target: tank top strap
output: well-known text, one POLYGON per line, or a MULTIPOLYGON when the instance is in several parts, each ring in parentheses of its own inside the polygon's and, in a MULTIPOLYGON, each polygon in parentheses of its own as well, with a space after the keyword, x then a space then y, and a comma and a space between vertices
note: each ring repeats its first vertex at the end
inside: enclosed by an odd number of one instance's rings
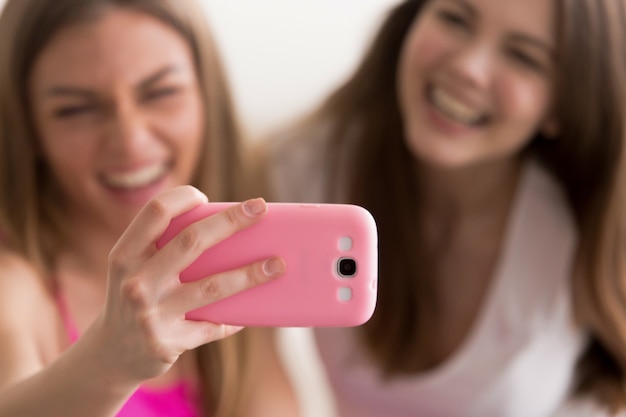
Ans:
MULTIPOLYGON (((201 405, 200 394, 196 385, 190 381, 180 380, 169 386, 155 389, 142 386, 131 396, 116 417, 158 417, 166 415, 170 417, 201 417, 201 405)), ((54 298, 66 332, 68 340, 71 344, 77 341, 79 337, 79 331, 70 313, 66 300, 61 291, 57 289, 54 293, 54 298)))
POLYGON ((66 300, 61 291, 57 289, 54 294, 55 301, 65 329, 69 342, 72 343, 77 342, 79 335, 78 329, 75 323, 70 314, 66 300))
POLYGON ((198 390, 191 382, 181 380, 170 386, 161 388, 150 388, 142 386, 132 395, 124 406, 115 417, 134 417, 138 416, 147 417, 158 417, 162 416, 175 417, 201 417, 201 402, 198 390))

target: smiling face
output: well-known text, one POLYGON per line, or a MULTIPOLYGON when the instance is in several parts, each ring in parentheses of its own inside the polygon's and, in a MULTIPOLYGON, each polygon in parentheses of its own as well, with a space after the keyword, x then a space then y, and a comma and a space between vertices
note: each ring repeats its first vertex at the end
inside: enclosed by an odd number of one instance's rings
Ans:
POLYGON ((548 119, 552 99, 555 46, 553 2, 544 0, 431 0, 417 17, 405 40, 398 68, 398 92, 400 107, 404 122, 407 145, 415 157, 428 164, 446 168, 459 168, 514 156, 539 129, 554 129, 554 123, 548 119))
POLYGON ((121 9, 111 9, 96 20, 67 27, 57 33, 36 59, 29 81, 29 93, 42 154, 62 194, 62 205, 68 215, 91 221, 99 221, 115 229, 124 228, 141 206, 157 193, 174 186, 189 183, 197 164, 204 130, 203 117, 203 104, 190 48, 183 37, 173 29, 149 15, 121 9))

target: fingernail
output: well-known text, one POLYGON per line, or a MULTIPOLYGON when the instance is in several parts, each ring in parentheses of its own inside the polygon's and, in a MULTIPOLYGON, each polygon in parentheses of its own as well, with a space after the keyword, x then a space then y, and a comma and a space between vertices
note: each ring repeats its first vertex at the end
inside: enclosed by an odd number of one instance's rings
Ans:
POLYGON ((239 326, 229 325, 230 331, 228 333, 232 334, 236 333, 240 331, 245 328, 243 326, 239 326))
POLYGON ((283 273, 285 270, 285 264, 283 260, 279 258, 273 258, 266 261, 263 265, 263 270, 266 275, 269 276, 277 275, 283 273))
POLYGON ((243 206, 246 213, 251 216, 255 216, 263 213, 266 209, 266 202, 261 198, 257 198, 255 199, 247 200, 243 206))

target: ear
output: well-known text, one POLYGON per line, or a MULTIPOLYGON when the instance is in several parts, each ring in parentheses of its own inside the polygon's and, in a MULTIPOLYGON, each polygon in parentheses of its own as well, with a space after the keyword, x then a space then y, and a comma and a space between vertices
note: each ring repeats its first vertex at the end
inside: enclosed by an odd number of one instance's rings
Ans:
POLYGON ((540 131, 546 139, 550 139, 552 140, 557 138, 560 134, 560 125, 554 118, 550 118, 544 122, 540 129, 540 131))

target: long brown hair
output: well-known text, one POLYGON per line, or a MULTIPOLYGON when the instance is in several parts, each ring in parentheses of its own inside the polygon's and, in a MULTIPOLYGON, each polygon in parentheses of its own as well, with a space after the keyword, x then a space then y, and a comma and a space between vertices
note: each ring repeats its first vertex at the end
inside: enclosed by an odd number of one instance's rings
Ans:
MULTIPOLYGON (((36 133, 32 123, 27 92, 27 82, 34 60, 54 35, 65 26, 97 18, 112 7, 125 8, 148 14, 168 24, 180 33, 191 47, 204 103, 206 126, 199 163, 193 177, 192 184, 210 196, 212 200, 234 201, 238 199, 238 188, 242 178, 241 145, 240 130, 233 106, 225 74, 202 9, 194 0, 8 0, 0 18, 0 227, 4 243, 28 259, 41 270, 43 276, 49 276, 54 265, 55 249, 62 237, 58 219, 59 214, 46 166, 38 158, 36 133)), ((243 332, 236 336, 200 348, 199 360, 205 393, 203 397, 206 415, 225 417, 237 415, 240 396, 244 394, 248 335, 243 332)))
MULTIPOLYGON (((592 394, 612 410, 626 406, 623 384, 626 367, 626 113, 626 8, 624 0, 557 0, 558 58, 555 115, 560 127, 559 138, 547 141, 538 132, 525 150, 540 159, 562 185, 573 210, 580 236, 572 284, 577 320, 592 334, 592 343, 579 361, 577 386, 579 394, 592 394)), ((418 279, 423 273, 419 256, 420 246, 416 236, 406 230, 418 231, 417 206, 419 197, 412 157, 404 143, 403 128, 396 95, 396 75, 400 52, 405 38, 414 20, 427 0, 407 0, 391 10, 354 75, 327 100, 313 117, 304 122, 304 129, 319 120, 330 125, 328 157, 331 169, 330 182, 348 166, 348 199, 371 210, 378 222, 380 257, 379 299, 374 317, 362 328, 362 337, 371 354, 387 374, 415 372, 413 356, 420 343, 418 305, 423 302, 425 283, 418 279)), ((330 183, 330 195, 337 195, 330 183)))

